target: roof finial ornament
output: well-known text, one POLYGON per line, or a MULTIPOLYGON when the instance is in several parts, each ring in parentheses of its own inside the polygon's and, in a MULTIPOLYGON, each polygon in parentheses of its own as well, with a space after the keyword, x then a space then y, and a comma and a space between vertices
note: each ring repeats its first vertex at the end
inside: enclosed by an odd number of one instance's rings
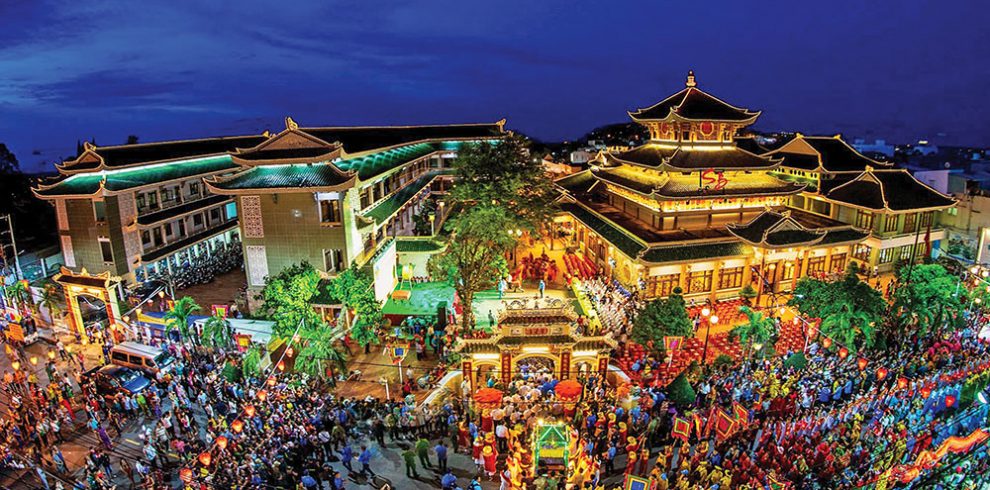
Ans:
POLYGON ((96 150, 96 146, 92 143, 88 141, 83 141, 83 147, 85 151, 94 151, 96 150))
POLYGON ((686 87, 691 88, 697 86, 696 82, 695 77, 693 70, 689 70, 686 81, 686 87))
POLYGON ((298 125, 290 116, 286 116, 288 117, 285 117, 285 125, 287 130, 294 130, 298 129, 298 125))

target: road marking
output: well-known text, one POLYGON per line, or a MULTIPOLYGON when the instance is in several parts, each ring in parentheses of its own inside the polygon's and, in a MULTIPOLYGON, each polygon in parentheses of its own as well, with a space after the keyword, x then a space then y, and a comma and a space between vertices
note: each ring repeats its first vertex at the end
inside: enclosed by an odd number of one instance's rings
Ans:
POLYGON ((140 443, 136 440, 129 438, 126 438, 122 439, 126 442, 127 442, 136 446, 140 446, 140 443))

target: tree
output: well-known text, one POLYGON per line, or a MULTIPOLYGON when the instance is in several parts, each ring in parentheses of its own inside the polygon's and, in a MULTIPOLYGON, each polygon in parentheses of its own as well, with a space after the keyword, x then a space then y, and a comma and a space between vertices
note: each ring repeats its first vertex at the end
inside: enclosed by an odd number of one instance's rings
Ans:
POLYGON ((328 371, 332 372, 334 368, 340 371, 346 371, 346 356, 333 345, 332 335, 326 329, 310 328, 304 328, 300 335, 300 343, 303 344, 296 358, 295 369, 321 379, 328 377, 328 371))
POLYGON ((203 345, 216 349, 229 347, 231 340, 231 334, 230 327, 226 319, 217 315, 213 315, 204 322, 202 334, 202 341, 203 345))
POLYGON ((675 288, 674 292, 666 299, 657 298, 648 303, 637 315, 634 320, 631 335, 633 340, 642 345, 653 345, 658 350, 663 344, 663 338, 667 336, 678 336, 683 337, 691 335, 693 331, 693 323, 687 314, 684 300, 680 293, 680 288, 675 288))
MULTIPOLYGON (((375 296, 373 285, 373 278, 353 265, 333 278, 327 286, 327 291, 331 297, 340 302, 345 310, 354 309, 357 317, 357 322, 351 330, 351 337, 368 351, 370 344, 378 338, 378 330, 385 322, 380 303, 375 296)), ((349 314, 345 311, 345 329, 349 324, 349 314)))
POLYGON ((260 375, 260 370, 261 358, 263 349, 259 346, 251 346, 247 352, 243 356, 241 365, 242 373, 245 378, 255 377, 260 375))
POLYGON ((439 219, 437 199, 431 196, 423 201, 422 207, 418 213, 413 216, 414 228, 414 234, 421 236, 431 236, 436 230, 434 228, 437 220, 439 219), (430 219, 431 215, 435 218, 432 222, 430 219))
POLYGON ((457 182, 450 195, 453 202, 467 205, 483 203, 505 208, 505 215, 511 218, 511 228, 537 232, 552 219, 555 207, 554 202, 558 194, 538 159, 532 158, 527 150, 528 142, 519 136, 513 135, 496 142, 468 144, 461 148, 453 165, 457 182))
POLYGON ((764 344, 773 336, 774 323, 771 319, 767 318, 761 313, 754 310, 746 306, 742 306, 739 310, 747 316, 747 322, 741 324, 733 328, 729 336, 737 338, 742 342, 750 346, 754 343, 759 343, 764 344))
POLYGON ((53 324, 60 318, 63 309, 62 304, 62 295, 54 285, 48 284, 43 288, 39 302, 41 307, 48 311, 49 316, 53 324))
POLYGON ((792 368, 796 370, 800 370, 804 369, 807 365, 807 358, 803 352, 793 352, 784 362, 784 367, 788 368, 792 368))
POLYGON ((747 305, 751 304, 752 299, 758 296, 758 292, 753 287, 751 284, 748 284, 742 288, 739 293, 740 298, 744 300, 747 305))
POLYGON ((167 334, 174 329, 178 330, 183 341, 188 340, 190 336, 189 319, 193 314, 201 309, 192 297, 185 296, 176 300, 172 308, 164 314, 165 324, 165 333, 167 334))
POLYGON ((323 319, 313 308, 310 302, 318 293, 320 280, 319 274, 312 265, 304 261, 286 268, 277 275, 266 278, 266 283, 260 294, 262 305, 259 312, 261 316, 275 323, 273 331, 276 337, 282 338, 291 336, 303 321, 306 325, 320 325, 324 323, 323 319))
POLYGON ((898 283, 894 294, 893 311, 902 329, 913 328, 921 335, 933 328, 939 328, 946 324, 959 328, 963 325, 964 319, 960 312, 966 310, 969 300, 967 290, 957 276, 951 274, 940 264, 920 264, 902 267, 898 272, 898 283))
POLYGON ((805 316, 822 319, 821 333, 842 343, 851 350, 874 347, 878 326, 887 311, 888 306, 881 293, 859 279, 851 266, 842 279, 833 283, 809 278, 800 279, 788 304, 795 307, 805 316))
POLYGON ((506 232, 510 228, 513 221, 508 215, 504 207, 480 203, 475 206, 467 209, 452 220, 453 231, 447 249, 428 263, 428 268, 432 277, 452 279, 453 285, 463 304, 462 327, 467 332, 474 323, 474 316, 472 307, 475 294, 479 291, 493 288, 497 282, 507 271, 504 255, 515 245, 515 239, 506 232))
POLYGON ((674 403, 680 407, 684 407, 694 403, 697 395, 687 378, 685 373, 681 372, 666 388, 669 399, 674 403))
POLYGON ((16 281, 5 288, 5 293, 12 303, 23 311, 26 311, 27 302, 30 295, 29 288, 23 281, 16 281))

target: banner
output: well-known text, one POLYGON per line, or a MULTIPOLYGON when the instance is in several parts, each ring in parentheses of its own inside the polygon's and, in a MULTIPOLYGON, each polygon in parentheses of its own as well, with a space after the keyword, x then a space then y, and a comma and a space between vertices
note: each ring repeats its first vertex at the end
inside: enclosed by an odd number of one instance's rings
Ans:
POLYGON ((716 415, 715 428, 716 436, 719 441, 723 441, 729 437, 735 429, 736 425, 735 419, 720 408, 716 408, 716 415))
POLYGON ((675 438, 680 439, 685 442, 687 442, 690 436, 691 428, 691 423, 686 419, 675 417, 675 418, 671 435, 675 438))

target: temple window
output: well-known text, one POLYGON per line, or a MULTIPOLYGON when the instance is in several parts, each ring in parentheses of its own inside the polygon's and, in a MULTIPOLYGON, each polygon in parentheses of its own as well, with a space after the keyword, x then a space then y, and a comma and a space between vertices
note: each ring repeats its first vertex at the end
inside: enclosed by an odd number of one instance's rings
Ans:
POLYGON ((324 224, 338 224, 341 222, 340 201, 336 199, 329 200, 319 200, 320 218, 320 222, 324 224))
POLYGON ((915 213, 905 215, 903 230, 904 233, 910 233, 915 231, 917 224, 917 214, 915 213))
POLYGON ((872 250, 870 246, 863 244, 856 245, 853 255, 854 258, 861 261, 868 262, 872 250))
POLYGON ((880 250, 878 261, 878 263, 883 264, 889 263, 893 261, 894 252, 894 248, 885 248, 880 250))
POLYGON ((743 267, 738 267, 734 268, 729 268, 720 270, 719 283, 719 289, 729 289, 741 287, 743 275, 743 267))
POLYGON ((893 232, 897 231, 898 221, 898 215, 890 215, 885 218, 884 225, 884 232, 893 232))
POLYGON ((699 271, 691 272, 688 279, 688 294, 694 293, 708 292, 712 289, 713 271, 708 270, 706 271, 699 271))
POLYGON ((929 211, 921 214, 920 227, 929 227, 933 224, 934 212, 929 211))
POLYGON ((872 212, 860 210, 858 210, 855 223, 857 227, 863 229, 868 230, 872 229, 873 225, 873 220, 874 216, 872 212))

